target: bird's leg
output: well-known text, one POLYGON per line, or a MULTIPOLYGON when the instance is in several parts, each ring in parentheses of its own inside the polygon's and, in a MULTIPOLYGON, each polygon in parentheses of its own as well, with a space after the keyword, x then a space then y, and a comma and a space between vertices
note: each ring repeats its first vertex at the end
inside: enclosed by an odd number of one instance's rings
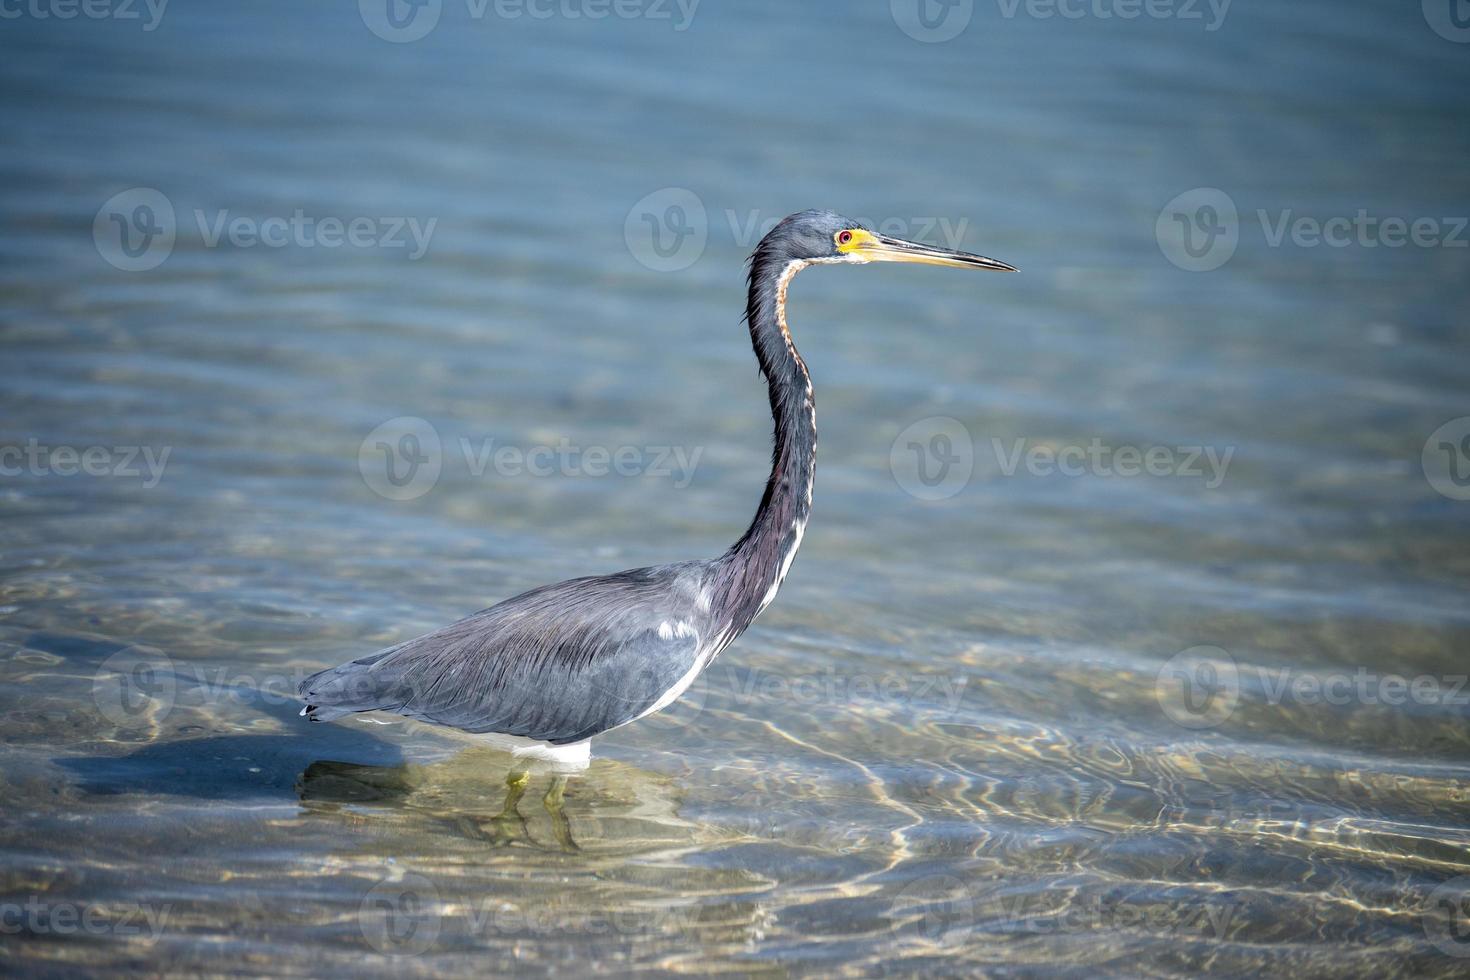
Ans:
POLYGON ((522 819, 517 808, 520 800, 529 784, 530 778, 529 772, 524 770, 514 771, 507 773, 506 782, 508 793, 500 817, 503 818, 514 817, 522 819))
POLYGON ((501 812, 490 820, 492 827, 487 830, 481 830, 480 834, 497 846, 508 845, 518 839, 529 839, 526 818, 518 811, 518 805, 530 782, 530 772, 511 770, 506 777, 507 794, 501 812))
POLYGON ((551 819, 556 838, 564 850, 575 852, 581 850, 572 837, 569 822, 563 808, 565 789, 568 778, 564 775, 555 775, 543 799, 543 804, 551 819))

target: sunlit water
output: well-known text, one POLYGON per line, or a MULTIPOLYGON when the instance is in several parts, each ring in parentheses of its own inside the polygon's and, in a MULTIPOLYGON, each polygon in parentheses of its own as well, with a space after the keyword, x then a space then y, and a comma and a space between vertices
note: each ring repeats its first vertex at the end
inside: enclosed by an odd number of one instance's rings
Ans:
MULTIPOLYGON (((7 456, 0 508, 1 963, 12 970, 133 969, 296 974, 626 973, 1389 976, 1470 971, 1469 502, 1456 498, 1453 420, 1468 415, 1470 252, 1449 242, 1470 201, 1469 46, 1437 36, 1417 4, 1238 3, 1214 31, 1206 20, 1038 17, 982 2, 964 33, 942 44, 910 39, 884 4, 701 4, 692 18, 478 18, 449 0, 430 34, 410 44, 376 38, 351 4, 175 4, 159 22, 21 17, 0 22, 1 446, 76 449, 79 458, 7 456), (675 707, 598 740, 592 769, 567 784, 562 827, 541 803, 551 777, 533 772, 515 813, 505 813, 507 758, 394 724, 307 725, 284 695, 305 672, 404 639, 534 585, 579 574, 718 553, 745 527, 764 481, 770 423, 742 325, 742 262, 764 222, 821 205, 1016 263, 1014 277, 893 266, 808 271, 793 289, 792 323, 816 383, 821 446, 814 519, 777 602, 675 707), (1359 213, 1436 221, 1438 245, 1272 243, 1282 223, 1359 213), (1179 249, 1172 197, 1217 187, 1238 211, 1236 252, 1213 272, 1179 249), (124 253, 104 201, 134 187, 155 189, 174 211, 175 243, 156 267, 124 253), (327 245, 314 231, 275 248, 220 229, 299 212, 405 243, 327 245), (430 455, 438 480, 386 465, 398 451, 430 455), (1153 447, 1156 473, 1118 474, 1153 447)), ((1174 210, 1201 235, 1221 218, 1198 193, 1174 210)), ((140 217, 136 194, 111 209, 126 223, 140 217)))

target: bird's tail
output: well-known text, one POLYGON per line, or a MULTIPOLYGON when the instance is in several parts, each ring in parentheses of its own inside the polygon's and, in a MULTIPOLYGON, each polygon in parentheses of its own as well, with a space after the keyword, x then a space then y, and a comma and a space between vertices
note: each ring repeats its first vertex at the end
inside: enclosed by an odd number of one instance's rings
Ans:
POLYGON ((365 658, 321 671, 308 677, 300 684, 298 692, 305 705, 300 714, 312 721, 320 722, 329 721, 355 713, 374 710, 391 710, 397 706, 387 690, 383 680, 372 667, 393 650, 389 649, 365 658))
POLYGON ((308 703, 301 710, 300 715, 305 716, 309 721, 318 722, 330 721, 354 713, 354 709, 325 708, 317 704, 308 703))

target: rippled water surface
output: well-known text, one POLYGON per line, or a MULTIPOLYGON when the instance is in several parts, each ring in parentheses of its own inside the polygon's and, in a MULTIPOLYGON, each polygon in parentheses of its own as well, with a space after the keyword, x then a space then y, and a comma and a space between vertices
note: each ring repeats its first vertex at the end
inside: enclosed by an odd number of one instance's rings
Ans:
POLYGON ((1452 244, 1470 203, 1469 46, 1438 35, 1418 4, 1239 2, 1215 19, 1051 17, 982 2, 958 37, 933 43, 905 3, 777 4, 634 5, 637 17, 505 16, 446 0, 428 36, 401 44, 376 37, 353 4, 173 2, 160 20, 22 15, 0 21, 0 463, 0 961, 8 971, 158 970, 329 975, 732 973, 739 975, 1458 976, 1470 970, 1470 506, 1468 250, 1452 244), (673 708, 598 740, 592 766, 547 807, 548 772, 507 785, 508 758, 400 724, 306 725, 285 694, 304 673, 412 636, 544 581, 720 552, 754 511, 768 463, 769 419, 742 325, 742 262, 764 222, 819 205, 1014 262, 1013 277, 899 266, 809 270, 792 290, 792 325, 815 380, 821 441, 814 519, 781 597, 673 708), (1321 243, 1273 229, 1359 215, 1432 220, 1434 244, 1321 243), (363 241, 331 245, 319 219, 362 220, 363 241), (172 247, 123 238, 170 221, 172 247), (276 217, 274 245, 235 233, 276 217))

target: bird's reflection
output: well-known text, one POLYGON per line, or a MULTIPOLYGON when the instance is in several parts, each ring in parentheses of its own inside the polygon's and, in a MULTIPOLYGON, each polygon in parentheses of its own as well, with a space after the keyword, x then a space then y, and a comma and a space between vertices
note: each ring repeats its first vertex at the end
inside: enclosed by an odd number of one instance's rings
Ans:
POLYGON ((327 815, 362 807, 387 807, 400 812, 411 810, 449 825, 458 835, 496 847, 579 853, 583 845, 574 834, 569 809, 584 833, 600 844, 639 842, 669 842, 688 838, 691 826, 677 816, 666 779, 635 768, 601 759, 586 773, 575 774, 526 764, 494 750, 468 750, 446 761, 424 764, 375 765, 331 760, 314 761, 300 775, 295 789, 306 810, 327 815))
MULTIPOLYGON (((380 766, 323 760, 308 765, 298 781, 298 796, 303 804, 365 804, 404 801, 423 790, 425 767, 408 765, 380 766)), ((506 774, 504 803, 499 812, 485 819, 465 814, 456 817, 456 825, 469 837, 483 840, 495 846, 542 846, 532 835, 529 821, 521 811, 522 800, 532 783, 532 770, 514 767, 506 774)), ((569 852, 578 851, 565 810, 568 775, 554 772, 546 776, 547 784, 541 803, 551 820, 553 835, 558 847, 569 852)))

